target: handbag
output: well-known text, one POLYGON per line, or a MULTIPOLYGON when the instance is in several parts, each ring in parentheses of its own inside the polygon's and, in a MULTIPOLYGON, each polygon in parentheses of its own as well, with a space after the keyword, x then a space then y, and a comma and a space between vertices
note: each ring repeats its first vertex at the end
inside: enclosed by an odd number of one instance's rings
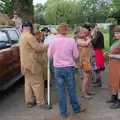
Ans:
POLYGON ((92 69, 92 67, 90 63, 84 63, 83 66, 84 72, 90 72, 92 69))
POLYGON ((85 57, 82 57, 83 64, 82 62, 82 64, 84 72, 88 72, 92 71, 92 67, 91 63, 90 63, 85 60, 85 57))

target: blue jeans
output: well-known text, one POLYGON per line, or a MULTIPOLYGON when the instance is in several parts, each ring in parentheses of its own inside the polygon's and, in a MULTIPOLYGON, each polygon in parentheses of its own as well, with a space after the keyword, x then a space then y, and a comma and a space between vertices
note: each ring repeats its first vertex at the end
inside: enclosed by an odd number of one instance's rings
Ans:
POLYGON ((69 95, 70 101, 71 106, 72 104, 73 112, 75 113, 80 112, 80 106, 77 100, 75 86, 75 76, 74 67, 66 67, 56 68, 55 66, 55 77, 58 90, 59 100, 59 102, 60 112, 62 116, 67 116, 67 105, 66 100, 65 85, 67 84, 69 95))

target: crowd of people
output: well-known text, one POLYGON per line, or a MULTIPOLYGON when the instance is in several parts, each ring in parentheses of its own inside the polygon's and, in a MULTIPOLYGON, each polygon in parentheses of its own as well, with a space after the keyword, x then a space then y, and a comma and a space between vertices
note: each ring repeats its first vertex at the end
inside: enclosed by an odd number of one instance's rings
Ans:
POLYGON ((79 68, 78 71, 80 70, 82 74, 83 78, 82 83, 82 97, 85 99, 92 99, 92 96, 96 94, 88 90, 92 85, 92 73, 94 72, 96 75, 96 79, 93 83, 93 87, 102 87, 102 83, 101 72, 105 70, 104 57, 109 57, 109 61, 108 74, 109 75, 108 84, 109 89, 112 91, 112 96, 107 103, 114 103, 110 108, 115 109, 120 107, 120 76, 119 72, 120 66, 119 68, 120 62, 120 26, 115 27, 114 31, 115 37, 117 40, 110 48, 109 52, 103 54, 104 44, 104 37, 102 33, 101 33, 97 24, 86 24, 73 30, 74 35, 74 39, 67 36, 70 32, 67 24, 59 24, 57 28, 57 33, 53 33, 47 29, 43 29, 40 31, 36 31, 33 26, 31 22, 25 22, 22 27, 23 29, 22 33, 20 37, 20 49, 21 69, 25 76, 25 100, 29 107, 33 107, 37 105, 44 109, 48 109, 48 105, 45 100, 44 93, 44 89, 47 85, 47 69, 50 69, 51 74, 56 83, 57 89, 58 89, 58 93, 60 113, 62 117, 67 117, 68 113, 67 114, 66 89, 65 89, 67 85, 70 101, 71 106, 72 104, 73 112, 76 113, 80 113, 85 111, 85 109, 81 107, 76 95, 75 68, 79 68), (50 61, 50 68, 47 67, 48 61, 50 61))

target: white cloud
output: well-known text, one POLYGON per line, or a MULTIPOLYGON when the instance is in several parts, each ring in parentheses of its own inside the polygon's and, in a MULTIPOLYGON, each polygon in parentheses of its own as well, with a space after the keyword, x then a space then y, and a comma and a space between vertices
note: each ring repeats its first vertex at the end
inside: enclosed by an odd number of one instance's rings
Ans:
POLYGON ((39 3, 40 3, 44 4, 47 0, 33 0, 34 5, 35 5, 39 3))

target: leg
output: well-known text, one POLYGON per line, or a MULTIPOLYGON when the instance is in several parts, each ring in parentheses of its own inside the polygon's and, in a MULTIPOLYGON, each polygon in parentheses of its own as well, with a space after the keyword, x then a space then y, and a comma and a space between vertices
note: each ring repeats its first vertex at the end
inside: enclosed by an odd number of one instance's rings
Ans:
POLYGON ((88 81, 87 94, 90 95, 95 95, 95 93, 93 92, 89 92, 90 86, 91 88, 92 80, 92 72, 88 73, 87 72, 89 80, 88 81))
POLYGON ((25 75, 25 100, 28 104, 28 107, 34 107, 36 105, 36 101, 37 100, 33 99, 34 97, 33 91, 31 86, 29 82, 30 78, 28 77, 30 76, 28 71, 25 75))
POLYGON ((75 77, 74 68, 72 67, 68 68, 67 67, 67 72, 66 81, 68 88, 69 95, 70 99, 70 102, 73 108, 74 113, 76 113, 80 112, 80 106, 77 100, 75 86, 75 77))
POLYGON ((44 98, 44 81, 42 75, 43 74, 39 75, 31 75, 31 84, 34 94, 36 98, 36 103, 39 105, 41 105, 45 103, 44 98))
POLYGON ((109 108, 113 109, 116 109, 120 108, 120 89, 118 92, 118 100, 109 108))
POLYGON ((80 68, 80 78, 83 79, 84 78, 83 76, 84 72, 83 74, 83 70, 84 69, 80 68))
POLYGON ((99 69, 97 70, 96 71, 96 79, 97 79, 95 83, 97 83, 92 87, 101 87, 102 85, 100 72, 100 69, 99 69))
POLYGON ((33 94, 32 88, 31 87, 28 81, 27 82, 27 77, 25 75, 25 100, 27 103, 32 102, 33 94))
POLYGON ((83 98, 89 99, 93 98, 91 96, 87 95, 88 86, 89 82, 89 79, 90 75, 89 74, 91 73, 84 73, 84 78, 82 82, 82 92, 83 98))
POLYGON ((118 92, 115 90, 112 91, 112 95, 111 98, 106 102, 109 103, 115 103, 118 99, 118 92))
POLYGON ((100 77, 100 70, 98 70, 100 69, 96 70, 96 76, 98 80, 100 77))
POLYGON ((66 117, 67 115, 67 105, 66 101, 65 88, 65 75, 64 77, 65 72, 61 69, 65 69, 63 68, 57 68, 53 69, 55 70, 55 78, 58 90, 59 102, 60 112, 62 116, 66 117))
POLYGON ((88 90, 91 86, 92 82, 92 72, 91 72, 89 73, 88 74, 88 79, 89 77, 88 84, 88 90))

